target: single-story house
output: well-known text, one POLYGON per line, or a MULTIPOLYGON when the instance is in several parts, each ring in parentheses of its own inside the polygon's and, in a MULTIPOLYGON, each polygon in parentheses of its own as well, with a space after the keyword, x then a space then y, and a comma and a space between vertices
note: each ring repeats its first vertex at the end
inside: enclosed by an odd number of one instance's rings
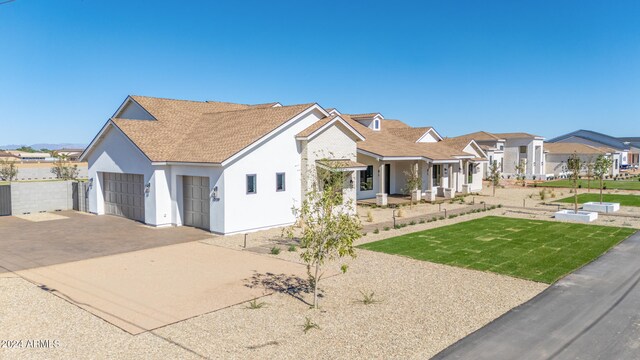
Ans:
MULTIPOLYGON (((492 133, 484 131, 476 132, 455 137, 452 139, 472 139, 482 147, 487 154, 489 164, 495 162, 500 167, 500 171, 505 178, 515 178, 518 174, 516 167, 520 164, 524 164, 524 176, 528 179, 545 179, 544 138, 540 136, 522 132, 510 133, 492 133)), ((484 176, 488 178, 488 166, 484 176)))
POLYGON ((318 186, 318 173, 322 171, 338 171, 344 175, 343 196, 345 203, 355 203, 356 199, 376 198, 378 194, 406 193, 407 176, 413 170, 422 175, 422 193, 430 199, 439 196, 453 197, 457 192, 481 191, 483 167, 487 160, 483 150, 473 141, 447 141, 432 128, 412 128, 400 121, 386 119, 379 113, 352 115, 342 114, 334 109, 327 110, 314 103, 286 106, 276 103, 250 105, 210 101, 188 101, 129 95, 106 123, 79 158, 89 163, 89 199, 91 213, 123 216, 155 226, 196 226, 223 235, 289 225, 296 220, 291 208, 299 206, 309 186, 318 186))
MULTIPOLYGON (((589 163, 594 163, 598 156, 602 155, 613 158, 620 156, 619 152, 614 149, 606 147, 597 147, 590 145, 579 143, 558 142, 558 143, 545 143, 546 172, 548 178, 564 178, 568 176, 567 161, 572 154, 576 154, 585 165, 589 163)), ((616 168, 613 161, 609 175, 614 176, 619 174, 619 169, 616 168)), ((588 172, 586 168, 580 173, 585 174, 588 172)))
POLYGON ((615 150, 617 154, 613 156, 614 162, 614 166, 616 170, 623 169, 628 167, 638 165, 633 161, 639 158, 640 148, 633 146, 631 142, 618 138, 590 130, 583 130, 581 129, 573 132, 558 136, 547 141, 549 143, 557 143, 561 142, 572 143, 580 143, 597 147, 607 147, 615 150))

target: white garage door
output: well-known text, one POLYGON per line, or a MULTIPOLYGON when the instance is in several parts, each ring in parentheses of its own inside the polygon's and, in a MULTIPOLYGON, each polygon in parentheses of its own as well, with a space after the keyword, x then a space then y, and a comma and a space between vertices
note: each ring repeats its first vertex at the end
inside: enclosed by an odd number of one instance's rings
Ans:
POLYGON ((183 185, 184 225, 201 228, 206 230, 210 230, 210 202, 209 177, 183 176, 183 185))
POLYGON ((107 214, 120 216, 139 221, 144 222, 145 218, 144 205, 144 180, 143 175, 133 174, 103 173, 104 185, 105 213, 107 214))

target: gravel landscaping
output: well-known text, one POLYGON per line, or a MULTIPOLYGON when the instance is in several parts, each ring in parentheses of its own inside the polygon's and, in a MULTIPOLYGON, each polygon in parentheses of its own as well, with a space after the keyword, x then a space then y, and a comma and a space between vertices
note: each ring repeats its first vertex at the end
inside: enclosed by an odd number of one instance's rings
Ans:
MULTIPOLYGON (((267 305, 259 309, 248 309, 246 303, 206 314, 139 335, 130 335, 77 307, 19 278, 0 277, 0 339, 56 339, 61 345, 54 349, 0 349, 0 357, 5 358, 185 358, 279 358, 428 358, 512 308, 528 300, 546 288, 544 284, 477 271, 458 268, 368 251, 360 250, 356 259, 348 260, 349 272, 328 277, 320 284, 325 295, 321 300, 321 310, 313 310, 304 302, 283 292, 259 298, 267 305), (361 292, 375 292, 374 299, 381 301, 368 305, 361 304, 361 292), (312 329, 305 334, 302 327, 307 316, 321 328, 312 329)), ((284 248, 279 255, 264 255, 298 262, 298 254, 284 248)), ((389 231, 386 236, 421 227, 433 227, 435 222, 389 231)), ((238 247, 243 237, 224 237, 210 240, 225 239, 229 246, 238 247)), ((327 268, 327 273, 337 273, 338 262, 327 268)), ((373 240, 382 234, 364 237, 361 243, 373 240)), ((309 302, 311 295, 302 293, 303 299, 309 302)), ((438 226, 458 219, 445 219, 438 226)), ((270 230, 267 234, 277 234, 280 230, 270 230)), ((257 233, 250 242, 257 242, 257 233)), ((482 214, 466 215, 475 218, 482 214)))

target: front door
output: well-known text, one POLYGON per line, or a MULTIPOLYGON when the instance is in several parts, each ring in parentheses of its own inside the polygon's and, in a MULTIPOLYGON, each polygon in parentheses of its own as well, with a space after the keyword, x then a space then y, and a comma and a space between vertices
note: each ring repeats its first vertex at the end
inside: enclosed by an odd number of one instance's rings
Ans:
POLYGON ((384 180, 385 186, 384 193, 389 194, 390 194, 390 175, 391 169, 390 164, 385 164, 384 166, 384 170, 385 182, 384 180))

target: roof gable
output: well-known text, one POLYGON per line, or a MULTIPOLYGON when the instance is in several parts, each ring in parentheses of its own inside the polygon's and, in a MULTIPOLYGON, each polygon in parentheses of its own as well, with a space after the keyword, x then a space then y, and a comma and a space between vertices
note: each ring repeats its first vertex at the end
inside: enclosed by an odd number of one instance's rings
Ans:
POLYGON ((629 146, 619 139, 608 135, 589 130, 584 130, 582 129, 559 136, 547 141, 551 143, 559 142, 572 137, 577 137, 582 138, 587 140, 605 145, 619 150, 623 150, 628 149, 629 146))

